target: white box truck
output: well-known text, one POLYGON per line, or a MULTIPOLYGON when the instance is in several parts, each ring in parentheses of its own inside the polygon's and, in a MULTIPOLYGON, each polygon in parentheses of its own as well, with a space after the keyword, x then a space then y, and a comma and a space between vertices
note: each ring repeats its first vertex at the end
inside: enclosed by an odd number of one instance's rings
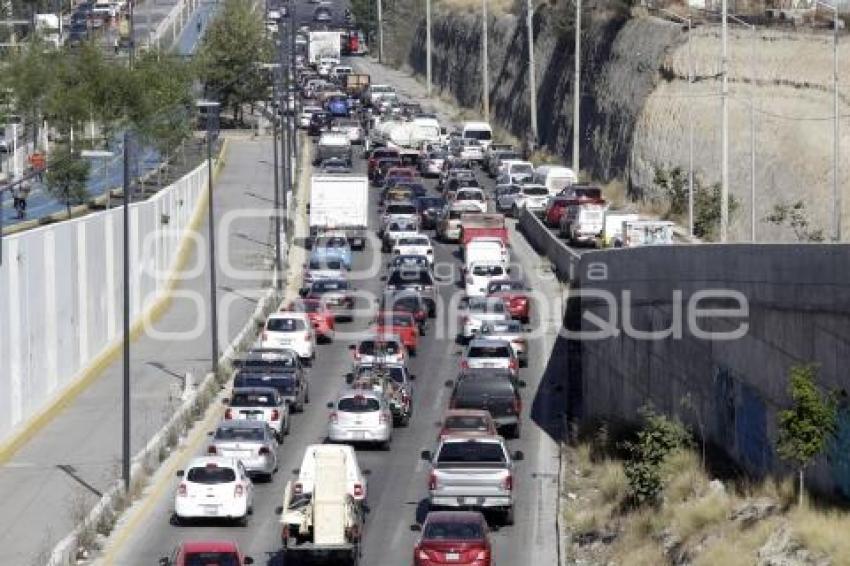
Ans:
POLYGON ((341 52, 340 45, 340 31, 310 31, 308 38, 308 63, 313 64, 318 64, 322 58, 333 58, 339 61, 341 52))
POLYGON ((309 222, 311 239, 327 231, 345 232, 353 249, 360 250, 364 249, 366 244, 366 231, 368 227, 369 197, 369 184, 368 177, 362 176, 323 174, 325 175, 312 175, 311 182, 309 222))

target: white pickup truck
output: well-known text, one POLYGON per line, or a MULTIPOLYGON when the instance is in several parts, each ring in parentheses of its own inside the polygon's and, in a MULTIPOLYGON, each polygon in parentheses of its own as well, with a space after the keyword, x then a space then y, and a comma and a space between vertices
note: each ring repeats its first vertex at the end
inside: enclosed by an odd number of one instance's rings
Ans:
POLYGON ((514 520, 514 472, 514 462, 524 459, 522 452, 510 454, 503 438, 499 436, 449 436, 441 440, 435 452, 423 451, 420 457, 432 465, 429 480, 429 508, 450 508, 498 510, 503 512, 504 524, 511 525, 514 520))

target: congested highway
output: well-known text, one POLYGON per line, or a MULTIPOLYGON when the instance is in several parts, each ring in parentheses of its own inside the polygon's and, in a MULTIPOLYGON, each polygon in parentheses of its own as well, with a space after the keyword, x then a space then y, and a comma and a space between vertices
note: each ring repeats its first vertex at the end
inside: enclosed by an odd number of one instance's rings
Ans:
MULTIPOLYGON (((375 318, 376 302, 384 293, 386 269, 389 256, 382 252, 378 235, 382 211, 378 205, 381 187, 373 185, 369 191, 368 237, 365 251, 353 253, 351 270, 346 275, 358 298, 351 322, 337 321, 333 343, 318 345, 312 367, 305 368, 310 400, 302 413, 291 414, 290 433, 277 449, 277 471, 271 482, 253 481, 253 509, 244 526, 234 521, 211 519, 176 521, 175 498, 183 480, 175 476, 153 487, 147 500, 122 524, 105 549, 104 562, 118 564, 154 563, 187 541, 223 540, 237 543, 242 552, 262 564, 283 564, 280 516, 286 482, 293 479, 308 445, 326 443, 330 410, 327 406, 346 386, 346 375, 353 371, 351 347, 367 336, 375 318)), ((438 310, 407 364, 413 377, 412 416, 407 426, 395 426, 388 451, 378 446, 357 445, 357 460, 369 482, 361 565, 411 564, 418 535, 411 527, 424 521, 428 512, 429 464, 420 457, 422 451, 434 449, 452 389, 445 383, 458 377, 464 346, 456 340, 457 314, 454 309, 465 292, 458 244, 439 241, 432 230, 420 230, 432 239, 438 310)), ((510 453, 523 452, 523 459, 514 463, 512 492, 514 502, 513 525, 507 525, 503 515, 488 513, 494 564, 556 564, 557 551, 555 515, 557 493, 559 416, 563 393, 551 384, 559 363, 553 352, 561 308, 544 308, 533 300, 527 325, 527 366, 519 369, 522 401, 520 437, 506 441, 510 453)), ((541 271, 539 258, 508 221, 512 275, 541 295, 557 296, 560 288, 550 275, 541 271)), ((181 470, 193 456, 207 455, 210 439, 204 434, 187 443, 184 453, 177 456, 181 470)), ((354 146, 350 176, 366 176, 367 168, 362 146, 354 146)), ((476 174, 486 192, 488 207, 493 208, 492 180, 480 169, 476 174)), ((224 416, 226 407, 218 406, 203 424, 211 431, 224 416)), ((304 171, 297 198, 308 198, 310 171, 304 171)), ((431 196, 439 196, 434 178, 420 180, 431 196)), ((302 146, 317 151, 302 133, 302 146)), ((281 307, 286 308, 296 297, 289 296, 281 307)), ((446 123, 450 131, 458 125, 446 123)), ((359 65, 354 60, 341 63, 359 65)))

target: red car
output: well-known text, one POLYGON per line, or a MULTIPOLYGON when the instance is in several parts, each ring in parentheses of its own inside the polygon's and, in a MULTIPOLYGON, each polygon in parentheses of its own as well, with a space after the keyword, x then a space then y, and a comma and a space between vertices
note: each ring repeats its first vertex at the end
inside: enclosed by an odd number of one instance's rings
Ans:
POLYGON ((253 564, 254 560, 248 556, 244 556, 240 551, 236 543, 227 541, 193 541, 183 543, 176 548, 170 557, 164 557, 159 560, 159 564, 163 566, 241 566, 253 564))
POLYGON ((419 176, 415 169, 408 167, 393 167, 387 170, 386 178, 405 179, 414 179, 419 176))
POLYGON ((549 203, 544 212, 544 223, 550 227, 555 227, 559 226, 561 216, 563 215, 566 208, 571 199, 560 197, 554 197, 549 203))
POLYGON ((330 342, 333 340, 335 333, 335 314, 326 306, 322 300, 314 298, 306 298, 291 302, 286 310, 293 312, 301 312, 306 313, 316 333, 317 337, 330 342))
POLYGON ((421 529, 421 535, 414 548, 414 566, 433 566, 449 564, 460 566, 492 566, 492 551, 487 524, 481 512, 467 511, 443 511, 439 512, 429 512, 421 529))
POLYGON ((398 159, 400 155, 399 151, 397 149, 389 148, 378 148, 371 153, 367 163, 367 172, 370 177, 374 174, 380 160, 388 158, 394 158, 398 159))
POLYGON ((467 435, 479 435, 494 436, 498 435, 497 428, 489 411, 477 409, 449 409, 446 412, 441 423, 441 429, 438 435, 438 441, 446 436, 455 436, 460 434, 467 435))
POLYGON ((381 311, 377 315, 374 321, 374 331, 378 334, 385 334, 398 335, 411 355, 415 357, 420 334, 417 321, 411 312, 399 311, 381 311))
POLYGON ((527 324, 530 319, 530 307, 531 301, 528 295, 528 290, 525 286, 522 281, 512 280, 496 280, 489 283, 487 289, 487 295, 500 298, 504 301, 512 318, 520 320, 523 324, 527 324))
POLYGON ((544 211, 544 223, 550 227, 559 227, 561 218, 569 205, 588 203, 606 204, 601 195, 601 189, 593 187, 574 186, 576 187, 568 187, 561 191, 558 196, 552 198, 544 211))

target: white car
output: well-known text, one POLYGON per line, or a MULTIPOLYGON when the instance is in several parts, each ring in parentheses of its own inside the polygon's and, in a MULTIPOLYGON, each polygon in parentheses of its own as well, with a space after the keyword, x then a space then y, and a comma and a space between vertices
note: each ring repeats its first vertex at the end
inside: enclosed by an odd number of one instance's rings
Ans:
POLYGON ((238 387, 233 389, 231 398, 227 400, 228 407, 225 412, 225 420, 238 420, 261 421, 266 422, 274 432, 278 442, 282 443, 285 435, 289 433, 290 427, 290 411, 289 406, 280 394, 277 389, 270 387, 238 387))
POLYGON ((530 180, 534 174, 534 167, 532 163, 528 161, 518 160, 503 160, 498 171, 499 176, 507 176, 519 180, 530 180))
POLYGON ((308 128, 313 114, 320 112, 322 112, 322 108, 318 106, 304 106, 301 112, 298 116, 298 126, 303 129, 308 128))
POLYGON ((475 338, 469 342, 461 361, 461 369, 499 369, 508 370, 514 377, 518 377, 519 367, 519 361, 509 342, 501 339, 483 338, 475 338))
POLYGON ((244 420, 225 420, 218 425, 215 431, 211 433, 211 441, 208 447, 208 454, 239 459, 245 467, 247 472, 270 482, 278 468, 277 451, 277 441, 272 431, 265 422, 244 420))
POLYGON ((521 366, 527 365, 528 359, 528 348, 524 330, 521 322, 517 320, 487 322, 483 324, 478 335, 484 338, 495 339, 507 341, 510 345, 521 366))
POLYGON ((435 177, 440 175, 442 171, 446 156, 445 152, 441 150, 431 150, 420 158, 419 167, 422 176, 431 176, 435 177))
POLYGON ((298 356, 309 366, 315 357, 316 343, 316 337, 311 323, 306 313, 290 312, 281 312, 270 315, 266 322, 260 338, 260 347, 279 348, 287 348, 296 351, 298 356))
POLYGON ((426 256, 430 266, 434 265, 434 252, 432 244, 429 237, 425 235, 421 235, 407 236, 407 235, 395 239, 395 244, 392 250, 392 255, 397 256, 426 256))
POLYGON ((387 253, 391 252, 399 239, 414 237, 419 235, 418 227, 415 221, 393 220, 388 223, 383 231, 382 246, 382 252, 387 253))
POLYGON ((483 190, 477 187, 463 187, 458 189, 450 199, 452 204, 456 204, 469 205, 470 208, 474 208, 482 213, 487 213, 487 202, 483 190))
POLYGON ((489 283, 494 280, 505 279, 508 275, 508 268, 500 261, 476 261, 470 263, 466 273, 465 284, 465 289, 467 297, 480 297, 486 295, 489 283))
POLYGON ((478 140, 472 139, 463 139, 459 147, 458 156, 460 159, 470 161, 482 161, 484 156, 484 147, 480 144, 478 140))
POLYGON ((358 345, 349 346, 353 354, 354 367, 364 364, 372 364, 380 362, 388 364, 406 364, 408 357, 407 352, 402 341, 398 336, 382 334, 383 335, 368 337, 360 341, 358 345))
POLYGON ((530 184, 521 185, 519 191, 513 196, 511 204, 508 209, 513 217, 517 218, 520 211, 524 208, 533 214, 540 216, 544 213, 549 200, 549 191, 544 185, 530 184))
POLYGON ((381 220, 382 225, 384 226, 393 221, 401 221, 414 223, 418 222, 419 218, 418 209, 414 203, 410 202, 390 202, 385 208, 381 220))
POLYGON ((359 467, 355 450, 349 445, 316 444, 307 446, 300 467, 297 472, 297 479, 293 487, 294 495, 313 493, 315 482, 317 456, 323 453, 342 453, 346 466, 346 476, 348 487, 348 492, 357 502, 365 502, 368 494, 366 477, 359 467))
POLYGON ((328 407, 331 411, 328 424, 328 440, 332 442, 364 442, 377 443, 384 449, 389 449, 392 437, 393 427, 393 418, 391 410, 385 398, 381 395, 370 391, 357 389, 344 391, 335 402, 328 403, 328 407))
POLYGON ((484 322, 496 322, 507 321, 511 319, 509 311, 501 298, 491 297, 470 297, 462 300, 458 308, 460 338, 466 341, 478 334, 484 322))
POLYGON ((185 470, 178 471, 177 476, 181 478, 175 497, 174 508, 174 519, 178 523, 186 519, 209 518, 235 519, 244 525, 253 508, 253 484, 244 465, 237 458, 216 456, 194 458, 185 470))

